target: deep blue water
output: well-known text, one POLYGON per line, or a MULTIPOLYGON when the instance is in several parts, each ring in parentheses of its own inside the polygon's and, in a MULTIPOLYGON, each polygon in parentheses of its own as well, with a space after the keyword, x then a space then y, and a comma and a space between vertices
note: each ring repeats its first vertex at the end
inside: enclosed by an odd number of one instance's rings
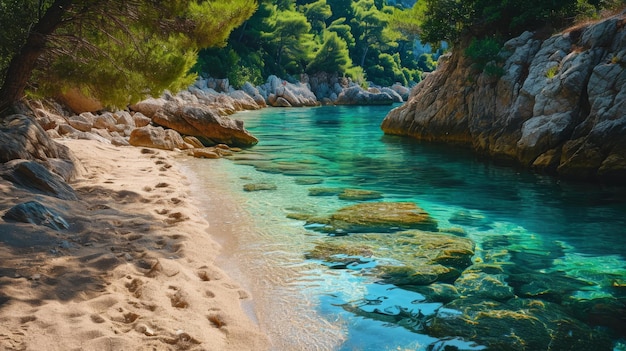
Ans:
MULTIPOLYGON (((256 271, 253 285, 276 296, 301 295, 294 301, 284 297, 285 308, 293 308, 293 314, 312 313, 310 320, 294 318, 292 328, 318 328, 328 324, 328 331, 280 331, 280 323, 269 330, 274 339, 290 339, 277 342, 277 349, 291 348, 331 350, 436 350, 452 344, 463 350, 483 349, 483 345, 468 339, 432 337, 383 318, 379 319, 345 308, 346 302, 360 306, 360 311, 369 312, 367 302, 384 295, 386 308, 421 311, 427 317, 438 313, 443 304, 429 302, 420 294, 382 283, 367 270, 387 258, 376 257, 353 269, 340 270, 330 269, 321 262, 305 259, 305 253, 318 243, 333 238, 305 227, 303 222, 286 217, 293 212, 329 214, 340 208, 358 202, 341 200, 334 196, 309 196, 308 189, 321 187, 372 190, 382 193, 383 198, 375 201, 413 201, 432 215, 441 228, 455 228, 476 243, 475 261, 504 250, 511 265, 519 265, 537 272, 554 272, 590 283, 588 287, 569 294, 582 299, 609 298, 624 302, 624 290, 612 287, 626 282, 626 189, 592 184, 567 182, 515 168, 495 165, 462 148, 419 142, 406 138, 384 135, 378 127, 391 107, 379 107, 336 107, 269 109, 238 114, 234 117, 244 120, 246 128, 261 140, 258 145, 235 155, 229 160, 194 164, 195 172, 202 175, 203 166, 211 174, 222 173, 228 180, 233 197, 255 221, 255 233, 238 239, 239 248, 246 252, 248 265, 265 266, 256 271), (252 183, 274 184, 277 190, 243 192, 243 185, 252 183), (325 342, 324 334, 334 340, 325 342), (271 279, 259 278, 270 274, 271 279)), ((261 311, 261 319, 266 327, 271 324, 261 311)), ((268 303, 272 297, 268 297, 258 303, 268 303)))

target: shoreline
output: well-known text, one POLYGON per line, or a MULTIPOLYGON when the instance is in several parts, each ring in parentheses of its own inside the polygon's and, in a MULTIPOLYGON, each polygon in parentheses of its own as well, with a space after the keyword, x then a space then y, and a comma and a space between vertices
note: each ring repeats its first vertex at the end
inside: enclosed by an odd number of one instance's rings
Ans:
POLYGON ((73 350, 129 349, 136 350, 167 349, 240 350, 265 350, 270 348, 270 342, 250 313, 250 293, 228 275, 217 262, 224 249, 216 240, 211 231, 211 222, 201 212, 190 182, 181 170, 181 163, 175 152, 132 147, 118 147, 87 140, 55 139, 60 143, 69 147, 85 168, 80 178, 70 184, 78 194, 79 201, 66 201, 39 194, 28 193, 0 178, 0 191, 4 196, 0 203, 0 213, 19 202, 35 199, 58 210, 69 224, 69 229, 58 231, 34 224, 1 221, 0 231, 11 235, 32 234, 2 247, 2 256, 6 258, 0 267, 0 343, 8 350, 73 350), (50 239, 36 241, 34 237, 50 239))

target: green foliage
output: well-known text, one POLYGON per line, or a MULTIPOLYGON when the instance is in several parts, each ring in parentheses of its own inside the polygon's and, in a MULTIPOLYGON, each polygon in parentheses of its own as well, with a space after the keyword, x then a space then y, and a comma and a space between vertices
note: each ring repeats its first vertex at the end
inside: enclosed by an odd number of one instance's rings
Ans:
MULTIPOLYGON (((190 72, 196 61, 197 51, 203 47, 224 45, 232 30, 253 14, 256 8, 255 0, 237 0, 225 2, 216 0, 197 1, 191 0, 156 1, 148 0, 116 1, 98 1, 68 2, 68 7, 62 7, 52 26, 53 31, 46 39, 48 44, 37 52, 40 64, 35 67, 22 67, 19 74, 26 72, 32 77, 30 85, 31 93, 41 96, 57 95, 61 92, 75 88, 107 105, 121 107, 149 95, 158 96, 166 89, 177 91, 189 85, 195 78, 195 74, 190 72)), ((20 59, 20 48, 35 36, 30 36, 32 28, 36 28, 40 21, 49 20, 46 16, 49 10, 54 9, 52 0, 0 0, 3 20, 17 25, 13 28, 1 27, 0 37, 9 44, 0 51, 3 79, 9 80, 7 68, 10 62, 20 59)))
MULTIPOLYGON (((421 67, 412 51, 415 34, 404 34, 390 25, 394 20, 396 12, 393 7, 385 6, 383 0, 287 0, 281 1, 261 0, 259 10, 242 26, 236 29, 225 50, 204 50, 200 52, 200 59, 195 71, 203 72, 215 77, 231 77, 238 67, 253 64, 253 77, 272 75, 295 76, 304 72, 311 74, 318 72, 339 73, 363 83, 368 79, 377 84, 399 81, 407 83, 421 79, 421 67), (257 62, 246 62, 247 58, 253 55, 261 59, 257 62), (383 63, 378 61, 383 56, 383 63)), ((435 68, 434 63, 429 64, 424 67, 435 68)))
POLYGON ((465 55, 473 61, 475 68, 479 71, 484 71, 487 75, 499 77, 505 72, 496 64, 501 61, 499 54, 502 47, 501 41, 492 37, 488 37, 483 39, 473 39, 465 50, 465 55))
POLYGON ((307 19, 311 25, 312 29, 319 33, 323 31, 326 27, 326 20, 331 17, 332 13, 331 7, 326 3, 326 0, 320 0, 304 6, 304 13, 307 19))
POLYGON ((478 39, 474 38, 465 50, 465 55, 469 58, 481 69, 485 67, 488 62, 498 60, 498 55, 502 47, 501 41, 491 37, 482 39, 478 39))
POLYGON ((303 71, 312 54, 314 42, 311 32, 311 26, 304 14, 291 10, 276 12, 276 17, 265 19, 270 30, 261 33, 261 37, 267 45, 268 53, 273 56, 272 68, 276 74, 295 74, 303 71))
POLYGON ((452 44, 459 43, 462 37, 473 37, 482 38, 488 36, 498 35, 506 39, 510 38, 526 30, 532 30, 544 27, 560 27, 570 24, 578 16, 588 17, 603 9, 612 7, 614 2, 620 2, 624 6, 624 0, 608 0, 608 2, 595 0, 509 0, 505 1, 477 0, 468 1, 458 0, 420 0, 414 11, 415 23, 405 19, 400 18, 401 23, 400 28, 417 26, 421 37, 423 41, 435 44, 442 40, 446 41, 452 44))
POLYGON ((557 74, 559 70, 559 65, 555 65, 551 67, 546 71, 546 78, 550 79, 554 78, 557 74))
POLYGON ((330 31, 326 31, 324 34, 324 42, 321 48, 316 52, 315 56, 307 67, 307 72, 334 72, 345 73, 348 68, 352 65, 352 61, 349 56, 348 47, 346 42, 338 36, 336 32, 330 31))

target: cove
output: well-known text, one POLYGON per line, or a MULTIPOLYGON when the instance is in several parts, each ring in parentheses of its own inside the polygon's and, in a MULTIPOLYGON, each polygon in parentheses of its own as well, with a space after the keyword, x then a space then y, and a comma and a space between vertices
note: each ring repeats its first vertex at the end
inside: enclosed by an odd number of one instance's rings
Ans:
POLYGON ((595 184, 564 182, 550 177, 488 163, 467 150, 383 135, 379 127, 390 106, 358 107, 330 106, 313 108, 270 108, 236 115, 260 141, 255 147, 234 154, 227 160, 187 160, 185 166, 195 179, 209 222, 230 234, 222 238, 228 256, 223 259, 232 272, 252 292, 255 318, 272 339, 276 350, 486 350, 491 349, 532 350, 549 344, 588 350, 623 349, 626 327, 626 189, 595 184), (387 204, 412 204, 428 215, 429 226, 406 227, 404 221, 389 226, 357 227, 349 225, 336 214, 343 209, 363 208, 362 217, 368 217, 387 204), (202 179, 209 179, 222 185, 221 193, 202 192, 202 179), (232 217, 214 218, 210 214, 225 206, 232 217))

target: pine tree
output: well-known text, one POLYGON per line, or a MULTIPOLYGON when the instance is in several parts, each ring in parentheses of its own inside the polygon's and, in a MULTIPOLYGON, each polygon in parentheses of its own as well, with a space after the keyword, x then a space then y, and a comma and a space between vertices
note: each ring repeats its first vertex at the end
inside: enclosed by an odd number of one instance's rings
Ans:
POLYGON ((25 15, 22 21, 13 20, 14 27, 1 26, 0 38, 8 42, 8 49, 1 52, 1 66, 0 110, 4 110, 23 97, 27 86, 31 92, 46 95, 59 92, 70 87, 78 87, 85 93, 111 105, 123 106, 147 93, 158 94, 167 88, 176 89, 192 81, 193 77, 188 72, 195 60, 196 53, 199 48, 224 44, 231 31, 251 15, 256 8, 255 0, 238 0, 225 2, 216 0, 199 1, 191 0, 116 0, 108 1, 86 0, 0 0, 0 8, 9 12, 2 12, 2 19, 25 15))

